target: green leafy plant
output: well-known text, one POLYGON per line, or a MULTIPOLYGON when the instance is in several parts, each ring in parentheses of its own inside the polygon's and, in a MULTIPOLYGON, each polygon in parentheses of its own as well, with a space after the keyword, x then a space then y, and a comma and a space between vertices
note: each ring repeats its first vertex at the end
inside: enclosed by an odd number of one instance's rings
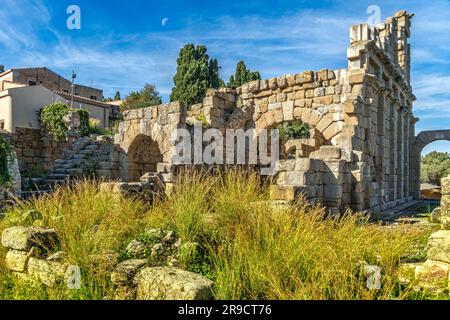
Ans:
POLYGON ((10 144, 4 137, 0 136, 0 186, 5 186, 9 183, 11 182, 11 177, 9 173, 8 164, 12 152, 12 148, 10 144))
POLYGON ((142 90, 136 91, 132 91, 125 99, 121 105, 121 111, 127 110, 138 109, 158 105, 162 103, 162 99, 159 92, 154 85, 150 84, 145 84, 142 90))
POLYGON ((310 128, 309 128, 308 124, 304 123, 300 121, 293 121, 289 122, 285 122, 278 125, 276 129, 279 129, 280 139, 282 143, 286 143, 288 140, 295 139, 306 139, 310 138, 310 131, 309 133, 310 128))
POLYGON ((450 174, 450 154, 445 152, 441 152, 433 151, 422 157, 421 162, 422 167, 421 170, 421 181, 424 183, 429 183, 437 185, 441 185, 441 179, 444 178, 450 174))
POLYGON ((90 116, 88 111, 81 109, 72 110, 74 109, 71 110, 74 111, 78 112, 80 119, 80 126, 79 128, 80 134, 84 136, 89 134, 90 133, 89 122, 89 116, 90 116))
POLYGON ((47 106, 43 108, 40 114, 40 120, 47 130, 52 134, 58 139, 62 139, 66 138, 68 130, 67 124, 63 118, 71 112, 78 112, 80 119, 80 126, 79 128, 80 134, 85 135, 89 134, 89 112, 85 110, 79 109, 72 109, 65 105, 59 102, 57 102, 47 106))

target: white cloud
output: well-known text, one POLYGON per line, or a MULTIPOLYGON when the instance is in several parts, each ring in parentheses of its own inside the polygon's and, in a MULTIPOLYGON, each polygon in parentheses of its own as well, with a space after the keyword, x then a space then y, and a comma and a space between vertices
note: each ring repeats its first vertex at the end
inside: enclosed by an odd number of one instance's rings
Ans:
POLYGON ((4 46, 6 49, 15 51, 24 48, 32 48, 38 44, 39 44, 39 39, 35 28, 48 24, 51 18, 49 12, 40 0, 32 1, 32 2, 24 0, 3 0, 1 5, 0 16, 0 46, 4 46))

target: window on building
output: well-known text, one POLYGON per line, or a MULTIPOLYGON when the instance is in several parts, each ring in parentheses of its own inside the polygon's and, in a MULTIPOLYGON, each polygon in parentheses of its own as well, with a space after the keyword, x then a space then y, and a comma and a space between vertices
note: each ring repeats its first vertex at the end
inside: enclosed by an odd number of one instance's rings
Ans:
POLYGON ((95 100, 97 100, 97 97, 95 96, 90 96, 90 99, 95 100))
POLYGON ((28 85, 31 86, 36 86, 37 85, 36 81, 30 81, 32 80, 28 81, 28 85))
POLYGON ((4 130, 5 128, 5 121, 4 120, 0 120, 0 130, 4 130))

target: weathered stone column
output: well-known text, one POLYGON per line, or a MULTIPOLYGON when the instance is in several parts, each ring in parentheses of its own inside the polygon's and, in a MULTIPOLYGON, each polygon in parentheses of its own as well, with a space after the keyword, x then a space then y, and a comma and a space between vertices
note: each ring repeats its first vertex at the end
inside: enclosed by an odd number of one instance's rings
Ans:
POLYGON ((403 125, 403 119, 401 111, 401 107, 397 111, 397 122, 398 120, 397 127, 397 173, 396 171, 397 179, 397 200, 401 200, 403 197, 403 168, 405 164, 404 159, 404 143, 403 132, 404 134, 403 125))
POLYGON ((409 162, 410 156, 409 158, 410 150, 410 140, 409 131, 410 133, 409 126, 410 125, 409 118, 409 111, 403 114, 403 121, 404 131, 403 129, 404 137, 404 156, 403 177, 402 176, 403 184, 403 197, 406 197, 405 198, 409 196, 409 168, 410 164, 409 162))
POLYGON ((441 180, 442 195, 441 202, 441 222, 445 228, 450 226, 450 174, 448 177, 441 180))

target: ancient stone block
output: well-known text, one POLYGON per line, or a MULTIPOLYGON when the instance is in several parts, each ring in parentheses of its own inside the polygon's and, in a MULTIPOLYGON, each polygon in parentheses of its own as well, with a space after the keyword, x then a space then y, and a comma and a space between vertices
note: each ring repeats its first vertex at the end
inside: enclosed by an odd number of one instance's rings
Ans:
POLYGON ((26 271, 27 265, 27 264, 29 257, 27 252, 14 250, 9 250, 6 255, 5 260, 5 264, 8 269, 12 271, 21 272, 22 272, 26 271))
POLYGON ((427 290, 436 291, 442 291, 446 289, 448 280, 449 272, 449 264, 437 261, 427 260, 422 266, 418 266, 415 271, 415 277, 418 282, 419 286, 427 290))
POLYGON ((24 251, 28 251, 35 246, 41 248, 45 250, 50 250, 58 244, 59 240, 55 230, 46 228, 38 227, 26 227, 18 226, 6 229, 3 231, 1 240, 3 246, 11 249, 24 251))
POLYGON ((299 120, 301 119, 302 115, 302 111, 303 109, 299 107, 295 107, 293 111, 293 115, 294 119, 299 120))
POLYGON ((330 125, 332 122, 332 117, 330 114, 326 114, 326 115, 322 117, 322 118, 317 125, 316 128, 318 131, 323 133, 330 125))
POLYGON ((117 265, 111 275, 111 281, 116 285, 133 285, 133 279, 136 274, 140 269, 146 265, 147 261, 146 259, 133 259, 127 260, 122 262, 117 265))
POLYGON ((292 101, 282 102, 282 107, 283 111, 284 121, 290 121, 294 119, 293 112, 294 106, 294 102, 292 101))
POLYGON ((343 190, 342 186, 336 185, 324 185, 324 195, 325 199, 340 199, 342 198, 343 190))
POLYGON ((272 200, 289 201, 293 201, 297 199, 302 193, 304 189, 298 186, 278 185, 271 185, 269 188, 269 198, 272 200))
POLYGON ((450 263, 450 230, 441 230, 432 234, 428 242, 427 251, 427 255, 429 259, 443 262, 450 263))
POLYGON ((28 274, 31 278, 39 281, 45 285, 50 287, 54 287, 63 281, 64 281, 67 269, 67 265, 59 262, 49 261, 35 258, 31 257, 28 262, 28 266, 27 270, 28 274))
POLYGON ((171 267, 154 267, 141 270, 136 276, 137 290, 137 300, 208 300, 212 298, 212 290, 213 282, 210 280, 198 274, 171 267))
POLYGON ((445 195, 450 195, 450 176, 441 180, 441 184, 442 194, 445 195))

